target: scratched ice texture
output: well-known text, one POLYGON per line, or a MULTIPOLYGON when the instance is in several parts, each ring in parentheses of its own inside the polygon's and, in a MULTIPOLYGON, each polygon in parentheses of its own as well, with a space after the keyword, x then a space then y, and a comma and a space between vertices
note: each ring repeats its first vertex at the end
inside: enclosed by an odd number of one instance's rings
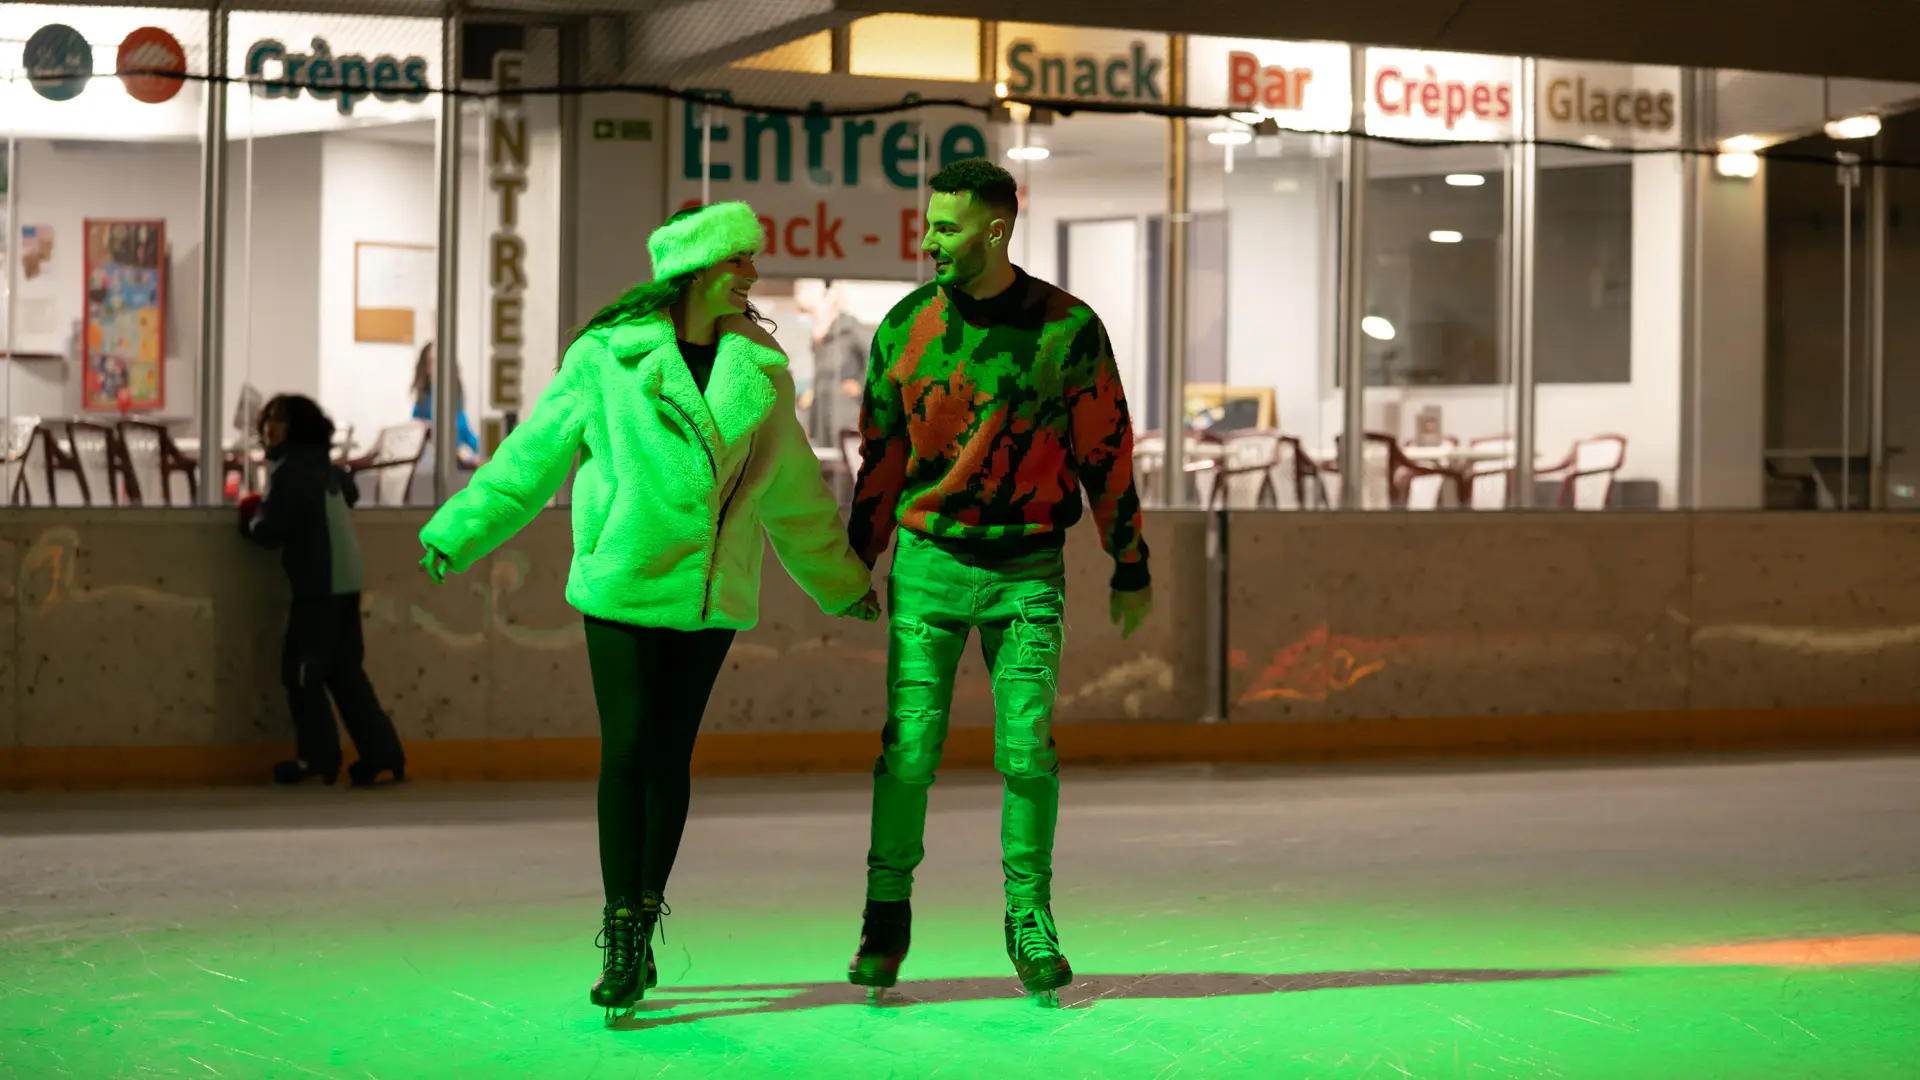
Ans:
POLYGON ((700 782, 659 951, 662 984, 632 1016, 611 1025, 588 1003, 600 906, 590 785, 424 785, 373 793, 305 791, 0 796, 0 1077, 632 1077, 1911 1076, 1920 1033, 1920 758, 1878 758, 1384 770, 1176 769, 1066 774, 1054 909, 1079 977, 1054 1011, 1021 997, 1002 948, 994 777, 953 773, 936 786, 912 952, 895 995, 872 1007, 844 979, 861 905, 868 792, 859 777, 700 782))

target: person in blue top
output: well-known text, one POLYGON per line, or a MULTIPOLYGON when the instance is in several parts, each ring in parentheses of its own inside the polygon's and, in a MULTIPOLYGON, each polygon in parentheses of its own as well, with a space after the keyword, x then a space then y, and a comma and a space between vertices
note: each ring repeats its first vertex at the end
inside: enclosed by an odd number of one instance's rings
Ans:
MULTIPOLYGON (((433 386, 436 366, 436 350, 433 342, 428 342, 419 353, 412 384, 413 404, 412 419, 431 421, 433 414, 434 390, 433 386)), ((461 460, 470 462, 477 458, 479 446, 477 436, 470 424, 464 409, 464 393, 456 371, 455 390, 457 452, 461 460)))

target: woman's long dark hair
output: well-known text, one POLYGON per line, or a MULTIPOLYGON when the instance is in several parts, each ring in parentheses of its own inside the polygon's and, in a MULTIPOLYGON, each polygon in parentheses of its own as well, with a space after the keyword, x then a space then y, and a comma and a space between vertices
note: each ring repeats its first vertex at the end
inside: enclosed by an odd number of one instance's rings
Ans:
MULTIPOLYGON (((432 390, 435 377, 435 365, 430 358, 434 349, 434 342, 430 341, 421 348, 417 356, 416 366, 411 389, 413 400, 417 404, 432 390)), ((455 369, 455 399, 457 406, 463 409, 463 386, 459 371, 455 369)))
MULTIPOLYGON (((575 332, 572 342, 591 332, 642 320, 662 310, 671 310, 683 302, 696 275, 696 270, 662 281, 642 283, 634 286, 603 308, 575 332)), ((777 326, 749 301, 743 314, 771 331, 777 326)), ((681 220, 699 211, 702 207, 695 206, 680 210, 667 219, 668 224, 681 220)))

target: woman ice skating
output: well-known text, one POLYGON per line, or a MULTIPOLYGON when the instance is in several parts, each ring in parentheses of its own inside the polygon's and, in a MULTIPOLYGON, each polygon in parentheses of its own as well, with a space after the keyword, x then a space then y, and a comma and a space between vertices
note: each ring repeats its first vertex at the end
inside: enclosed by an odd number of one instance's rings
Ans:
POLYGON ((764 236, 752 208, 735 201, 677 213, 648 238, 655 278, 610 303, 581 330, 530 416, 423 529, 424 565, 436 582, 465 569, 511 537, 549 503, 578 459, 572 494, 573 556, 566 597, 586 617, 585 638, 603 736, 597 805, 604 895, 603 970, 590 995, 609 1015, 631 1008, 657 980, 650 942, 688 813, 690 758, 704 708, 735 633, 756 623, 764 529, 784 567, 824 611, 871 621, 879 614, 867 566, 851 549, 835 503, 796 415, 793 382, 784 355, 747 299, 764 236))

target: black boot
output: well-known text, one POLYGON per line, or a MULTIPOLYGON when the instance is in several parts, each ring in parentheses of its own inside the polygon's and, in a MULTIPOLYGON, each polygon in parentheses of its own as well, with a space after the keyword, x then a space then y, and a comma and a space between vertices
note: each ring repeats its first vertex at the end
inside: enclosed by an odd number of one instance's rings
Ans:
POLYGON ((364 760, 357 760, 346 769, 352 786, 356 788, 381 786, 385 783, 399 784, 405 781, 405 762, 403 758, 398 763, 377 766, 364 760), (391 773, 391 780, 382 782, 379 777, 382 772, 391 773))
POLYGON ((645 989, 653 989, 658 983, 657 969, 652 942, 654 929, 658 928, 662 943, 665 939, 663 917, 672 913, 659 894, 648 891, 643 893, 639 910, 641 947, 644 955, 645 989))
POLYGON ((290 760, 277 763, 273 770, 273 782, 278 785, 289 786, 298 785, 309 779, 317 777, 328 787, 336 784, 338 773, 337 768, 329 773, 312 768, 304 760, 290 760))
POLYGON ((877 1001, 881 990, 896 985, 900 967, 908 952, 911 934, 911 909, 909 900, 887 901, 868 900, 865 906, 861 939, 856 953, 850 962, 848 976, 850 983, 870 988, 869 1001, 877 1001))
POLYGON ((624 901, 603 908, 603 929, 595 944, 603 950, 603 972, 589 994, 592 1003, 607 1010, 607 1020, 611 1023, 616 1012, 630 1009, 643 995, 641 956, 643 945, 639 912, 624 901))
POLYGON ((1005 941, 1008 954, 1026 990, 1048 1004, 1057 1004, 1057 990, 1072 983, 1073 975, 1070 965, 1060 950, 1058 933, 1048 905, 1036 907, 1009 903, 1005 919, 1005 941))

